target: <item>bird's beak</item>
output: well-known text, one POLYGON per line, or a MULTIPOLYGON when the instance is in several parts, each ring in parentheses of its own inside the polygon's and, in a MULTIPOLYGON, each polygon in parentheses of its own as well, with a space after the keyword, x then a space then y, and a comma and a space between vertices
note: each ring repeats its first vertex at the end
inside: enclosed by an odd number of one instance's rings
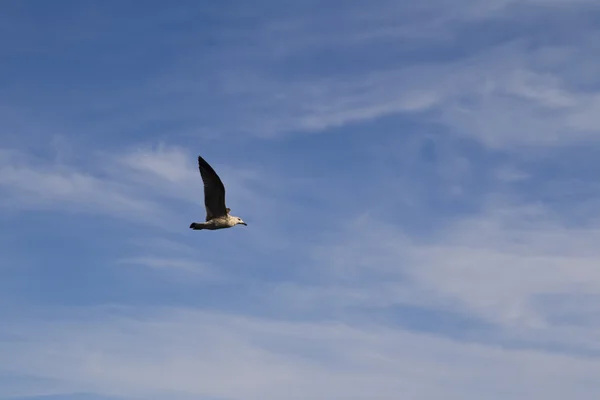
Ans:
POLYGON ((247 226, 247 223, 243 222, 241 224, 245 226, 247 226))

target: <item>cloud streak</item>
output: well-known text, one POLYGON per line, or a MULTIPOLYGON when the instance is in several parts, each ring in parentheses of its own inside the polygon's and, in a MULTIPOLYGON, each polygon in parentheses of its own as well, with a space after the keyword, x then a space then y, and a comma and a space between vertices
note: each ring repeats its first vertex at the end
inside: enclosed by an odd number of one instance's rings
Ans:
POLYGON ((115 314, 98 309, 96 322, 83 324, 77 319, 61 318, 50 324, 30 321, 13 325, 22 339, 2 344, 4 354, 20 354, 6 367, 17 372, 22 369, 105 395, 150 398, 165 396, 172 398, 211 397, 230 399, 273 399, 288 396, 294 398, 369 397, 375 393, 382 399, 395 398, 401 392, 419 399, 437 398, 443 394, 455 399, 485 395, 494 398, 529 398, 531 394, 557 400, 567 393, 584 395, 593 388, 592 379, 600 367, 597 360, 545 354, 528 350, 501 350, 491 347, 453 342, 449 340, 374 327, 357 327, 334 323, 325 324, 289 323, 179 309, 167 309, 159 313, 132 316, 130 310, 115 314), (33 332, 45 331, 43 341, 33 332))

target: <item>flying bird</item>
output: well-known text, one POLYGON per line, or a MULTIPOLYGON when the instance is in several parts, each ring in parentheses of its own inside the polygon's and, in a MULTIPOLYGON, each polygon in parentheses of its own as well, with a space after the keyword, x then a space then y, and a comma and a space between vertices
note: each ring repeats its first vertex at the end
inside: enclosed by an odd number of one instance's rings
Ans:
POLYGON ((225 189, 221 180, 212 167, 200 156, 198 156, 198 164, 201 176, 204 186, 204 200, 206 211, 206 222, 192 222, 190 228, 194 230, 215 230, 219 229, 230 228, 238 224, 247 225, 241 218, 229 214, 231 208, 227 208, 225 202, 225 189))

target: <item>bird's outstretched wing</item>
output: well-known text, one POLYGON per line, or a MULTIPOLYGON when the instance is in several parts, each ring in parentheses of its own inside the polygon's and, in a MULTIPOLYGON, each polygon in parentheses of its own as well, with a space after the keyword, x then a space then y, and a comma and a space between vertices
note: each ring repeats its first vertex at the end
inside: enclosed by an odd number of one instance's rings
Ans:
POLYGON ((228 211, 225 204, 225 189, 223 184, 219 177, 211 166, 200 156, 198 156, 198 163, 200 172, 204 185, 204 199, 206 211, 206 221, 219 217, 227 215, 228 211))

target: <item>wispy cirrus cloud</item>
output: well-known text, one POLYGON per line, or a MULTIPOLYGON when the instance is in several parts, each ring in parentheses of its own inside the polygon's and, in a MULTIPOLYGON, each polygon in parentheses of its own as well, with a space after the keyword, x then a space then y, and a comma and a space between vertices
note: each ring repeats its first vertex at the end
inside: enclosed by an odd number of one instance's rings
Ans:
POLYGON ((454 319, 457 323, 466 316, 472 316, 481 341, 534 348, 541 347, 550 352, 559 349, 569 352, 597 353, 600 349, 595 339, 594 327, 600 323, 596 307, 588 305, 589 299, 600 297, 600 275, 597 270, 600 260, 596 245, 600 231, 596 222, 584 227, 567 225, 548 208, 537 205, 519 205, 494 201, 481 213, 447 223, 426 239, 416 237, 382 221, 377 222, 378 229, 363 230, 364 218, 338 232, 336 239, 318 248, 307 280, 282 287, 281 295, 304 311, 323 303, 354 313, 385 312, 383 320, 393 324, 410 325, 412 317, 393 317, 398 307, 411 307, 416 314, 433 309, 454 319))
POLYGON ((556 400, 567 393, 585 395, 594 386, 580 385, 597 374, 600 366, 597 360, 528 350, 505 350, 479 345, 459 343, 449 340, 378 327, 358 327, 336 323, 318 324, 274 321, 181 309, 166 309, 158 313, 131 315, 135 310, 108 313, 97 309, 93 322, 82 323, 71 309, 69 317, 57 317, 52 324, 41 321, 23 321, 12 326, 18 339, 1 344, 4 355, 19 354, 6 368, 13 371, 24 370, 63 382, 76 388, 102 394, 138 398, 222 398, 267 399, 285 396, 301 399, 308 395, 315 399, 354 396, 365 398, 376 393, 378 398, 393 399, 401 392, 414 398, 436 398, 450 392, 453 398, 480 396, 523 398, 530 394, 556 400), (35 332, 44 331, 43 341, 35 332))
POLYGON ((132 193, 123 183, 108 179, 104 179, 88 172, 29 156, 19 152, 11 152, 2 157, 0 171, 0 184, 4 189, 4 194, 2 201, 4 207, 12 209, 45 209, 57 207, 65 211, 74 210, 112 214, 122 217, 130 217, 141 219, 149 215, 158 215, 162 213, 157 206, 143 197, 132 193))
MULTIPOLYGON (((560 2, 507 2, 501 1, 461 7, 440 2, 449 12, 449 18, 423 7, 385 4, 365 16, 363 12, 335 14, 341 28, 331 28, 331 15, 326 13, 320 18, 291 18, 288 25, 284 19, 256 33, 251 53, 246 47, 233 47, 215 57, 245 60, 245 69, 241 74, 232 63, 229 69, 220 71, 216 93, 233 99, 225 113, 237 116, 232 120, 217 112, 221 131, 239 131, 264 137, 275 137, 287 132, 319 131, 391 115, 404 115, 408 118, 423 117, 455 134, 466 136, 493 148, 508 149, 518 145, 552 147, 565 143, 577 143, 594 138, 593 101, 597 93, 581 87, 584 78, 591 87, 597 86, 592 75, 574 70, 574 63, 564 64, 566 58, 583 66, 595 62, 585 57, 596 48, 590 32, 598 31, 595 22, 582 18, 586 11, 595 12, 592 3, 582 2, 579 9, 573 9, 560 2), (293 69, 298 72, 291 79, 288 67, 300 59, 311 60, 326 52, 320 64, 329 66, 331 73, 318 73, 308 67, 293 69), (392 30, 397 26, 416 34, 414 38, 401 33, 391 33, 389 38, 367 37, 358 42, 345 32, 372 34, 375 28, 392 30), (546 20, 563 35, 573 39, 568 45, 557 40, 541 41, 551 33, 546 20), (398 56, 381 59, 385 51, 394 52, 398 56), (427 32, 431 37, 419 37, 419 32, 427 32), (357 60, 355 54, 360 54, 365 63, 357 60)), ((191 94, 198 88, 186 89, 177 84, 180 95, 195 103, 203 100, 191 94)), ((187 81, 195 81, 195 72, 184 69, 178 70, 187 81)), ((170 87, 166 80, 163 87, 170 87)))
MULTIPOLYGON (((99 87, 93 101, 75 101, 86 93, 75 93, 73 98, 55 100, 53 116, 38 113, 36 125, 26 119, 28 113, 17 103, 11 104, 11 129, 32 135, 43 125, 59 132, 78 131, 85 137, 108 134, 116 140, 123 131, 139 137, 201 137, 213 143, 219 137, 280 137, 291 132, 316 132, 392 115, 402 115, 411 120, 417 116, 492 147, 507 149, 519 144, 549 146, 593 139, 597 124, 594 117, 598 83, 593 73, 598 26, 592 17, 597 11, 592 2, 580 1, 575 8, 563 1, 498 1, 449 3, 441 0, 426 6, 380 1, 366 12, 359 3, 325 6, 318 16, 301 6, 293 12, 277 8, 266 14, 242 6, 227 18, 214 9, 215 15, 237 25, 235 30, 226 24, 212 40, 227 45, 190 47, 201 33, 195 27, 184 30, 187 36, 170 32, 156 39, 160 50, 168 42, 189 49, 159 63, 160 69, 117 86, 99 87), (242 25, 240 15, 254 16, 261 24, 242 25)), ((184 23, 195 13, 174 10, 136 25, 136 41, 149 24, 184 23)), ((118 26, 131 21, 105 15, 96 9, 98 21, 108 19, 118 26)), ((150 51, 146 46, 132 46, 143 55, 150 51)), ((120 52, 117 59, 126 60, 126 52, 120 52)), ((95 38, 107 41, 111 35, 95 38)))

